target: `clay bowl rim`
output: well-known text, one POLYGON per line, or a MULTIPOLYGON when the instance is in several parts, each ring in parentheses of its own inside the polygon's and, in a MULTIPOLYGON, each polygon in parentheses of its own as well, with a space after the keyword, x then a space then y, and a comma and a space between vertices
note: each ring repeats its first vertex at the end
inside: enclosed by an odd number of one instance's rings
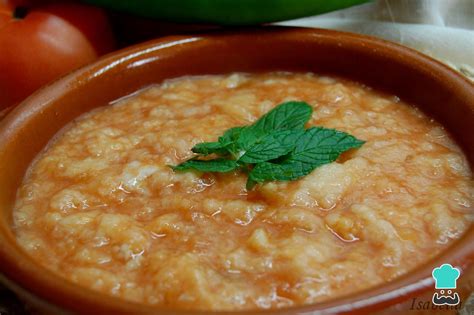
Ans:
MULTIPOLYGON (((295 40, 309 40, 313 37, 321 41, 338 41, 342 43, 356 45, 357 49, 372 50, 372 54, 385 54, 392 58, 405 58, 417 65, 419 72, 421 67, 445 80, 445 84, 455 86, 466 95, 470 96, 470 107, 474 112, 474 96, 472 83, 453 70, 433 59, 406 47, 372 37, 344 32, 328 30, 280 27, 262 29, 251 29, 223 31, 203 35, 175 36, 166 37, 139 44, 108 55, 91 64, 76 71, 41 89, 8 114, 0 124, 0 149, 32 116, 41 114, 42 108, 46 108, 50 102, 64 94, 67 89, 74 89, 79 80, 100 80, 111 69, 138 60, 144 60, 148 57, 158 55, 164 51, 168 53, 177 47, 181 49, 193 41, 219 39, 236 35, 252 35, 282 34, 294 36, 295 40), (95 73, 93 77, 87 75, 95 73)), ((229 312, 185 311, 149 306, 127 301, 83 288, 67 281, 40 266, 26 256, 13 239, 10 227, 0 225, 0 278, 15 290, 31 296, 50 305, 56 306, 63 310, 72 310, 76 312, 86 312, 93 309, 100 313, 137 313, 150 314, 158 311, 176 314, 203 314, 212 313, 216 314, 229 312)), ((405 300, 427 290, 434 285, 430 273, 434 266, 449 262, 464 269, 472 264, 474 251, 470 246, 474 240, 472 224, 468 231, 441 254, 406 274, 390 282, 320 303, 277 310, 236 311, 232 314, 303 313, 342 313, 351 312, 364 313, 369 310, 379 309, 405 300)))

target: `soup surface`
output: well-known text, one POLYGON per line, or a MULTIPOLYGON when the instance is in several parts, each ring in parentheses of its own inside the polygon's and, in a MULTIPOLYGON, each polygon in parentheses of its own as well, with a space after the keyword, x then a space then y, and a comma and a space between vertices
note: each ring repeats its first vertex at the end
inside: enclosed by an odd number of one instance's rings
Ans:
POLYGON ((275 308, 319 302, 334 298, 392 280, 439 253, 471 226, 474 210, 474 182, 465 156, 442 127, 395 97, 381 94, 354 82, 302 73, 267 73, 218 76, 182 77, 148 88, 120 101, 85 114, 66 127, 33 163, 19 190, 14 211, 14 228, 18 241, 34 259, 54 272, 82 286, 134 302, 190 309, 217 310, 275 308), (305 101, 314 107, 314 112, 308 126, 318 125, 347 132, 367 142, 359 149, 346 152, 336 162, 322 166, 303 178, 293 182, 270 182, 250 192, 245 191, 246 175, 238 172, 223 174, 176 173, 167 165, 175 165, 191 157, 191 149, 196 143, 215 140, 228 128, 251 123, 280 103, 289 100, 305 101))

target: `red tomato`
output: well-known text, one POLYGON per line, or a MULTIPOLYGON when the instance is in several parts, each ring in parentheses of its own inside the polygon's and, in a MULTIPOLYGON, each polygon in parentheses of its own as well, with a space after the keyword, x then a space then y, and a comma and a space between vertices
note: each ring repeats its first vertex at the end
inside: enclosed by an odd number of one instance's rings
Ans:
POLYGON ((10 19, 10 12, 1 6, 0 7, 0 30, 10 19))
POLYGON ((6 8, 12 10, 16 7, 21 6, 25 6, 30 4, 28 0, 0 0, 0 9, 1 7, 6 8))
POLYGON ((111 51, 115 48, 115 41, 112 30, 105 12, 101 9, 94 7, 71 3, 67 4, 62 4, 58 3, 45 6, 36 10, 38 11, 47 12, 64 19, 73 25, 85 35, 96 51, 98 55, 102 55, 111 51))
POLYGON ((95 60, 97 56, 113 49, 113 36, 105 14, 98 8, 76 4, 53 4, 45 7, 32 9, 24 18, 20 19, 13 18, 12 11, 8 12, 7 6, 0 6, 0 110, 19 102, 41 86, 72 70, 95 60))

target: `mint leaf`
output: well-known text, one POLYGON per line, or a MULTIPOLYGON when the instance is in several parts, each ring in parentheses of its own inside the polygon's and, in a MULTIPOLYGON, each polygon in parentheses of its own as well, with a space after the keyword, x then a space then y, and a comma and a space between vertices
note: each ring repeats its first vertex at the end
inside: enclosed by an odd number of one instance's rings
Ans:
POLYGON ((257 164, 252 170, 249 175, 249 179, 253 182, 262 182, 270 180, 288 181, 297 179, 308 174, 318 167, 335 161, 341 153, 353 148, 357 148, 366 143, 346 133, 332 129, 328 129, 320 127, 315 127, 309 129, 298 139, 294 150, 282 159, 275 161, 265 162, 257 164))
POLYGON ((321 165, 333 162, 344 152, 350 149, 361 147, 365 142, 343 132, 322 127, 304 128, 312 113, 312 108, 307 103, 293 101, 280 104, 259 119, 252 125, 230 128, 215 142, 206 142, 195 145, 191 150, 199 155, 194 158, 172 168, 177 171, 195 170, 203 172, 228 172, 238 169, 245 171, 249 174, 246 187, 249 191, 258 183, 274 180, 284 181, 295 180, 308 174, 321 165), (220 158, 209 160, 199 158, 216 153, 220 158))
POLYGON ((196 145, 192 148, 192 152, 204 155, 214 154, 212 153, 224 155, 228 153, 234 154, 238 152, 238 148, 235 145, 238 138, 242 129, 246 127, 235 127, 229 129, 225 132, 223 136, 219 137, 218 142, 206 142, 200 143, 196 145))
POLYGON ((240 151, 240 147, 238 146, 237 141, 238 140, 243 129, 247 128, 245 127, 233 127, 235 128, 228 129, 218 140, 221 145, 231 154, 235 156, 240 151))
POLYGON ((277 130, 290 130, 297 129, 304 130, 304 126, 310 118, 312 113, 312 107, 305 102, 289 101, 291 102, 286 102, 279 105, 260 118, 252 125, 242 129, 238 141, 238 146, 246 151, 255 143, 270 132, 277 130))
POLYGON ((234 142, 239 138, 241 132, 245 127, 235 127, 227 130, 218 140, 221 145, 226 146, 233 143, 234 142))
POLYGON ((205 142, 197 144, 192 148, 192 152, 204 155, 207 155, 215 153, 218 154, 224 154, 228 151, 227 150, 220 142, 205 142))
POLYGON ((247 187, 252 186, 257 183, 268 181, 288 181, 297 179, 306 175, 310 173, 315 167, 309 167, 298 162, 285 164, 280 164, 268 162, 263 162, 256 165, 252 170, 249 175, 247 183, 247 187))
POLYGON ((304 129, 304 125, 307 123, 311 116, 312 111, 312 107, 305 102, 295 101, 288 101, 277 106, 255 122, 252 127, 254 130, 270 131, 274 130, 297 129, 304 129))
POLYGON ((285 155, 294 149, 297 141, 303 134, 305 130, 278 130, 271 132, 258 141, 243 154, 238 161, 249 164, 252 163, 257 163, 272 160, 285 155))
POLYGON ((321 127, 313 127, 306 130, 306 131, 301 138, 299 138, 294 150, 284 162, 287 163, 299 162, 303 164, 313 165, 317 165, 317 166, 335 161, 340 154, 352 148, 357 148, 363 145, 365 141, 360 140, 351 135, 344 132, 333 129, 329 129, 321 127))
POLYGON ((229 172, 234 170, 238 168, 239 166, 235 160, 229 160, 221 158, 216 159, 208 160, 202 160, 192 159, 184 162, 176 166, 172 167, 175 171, 195 170, 203 172, 229 172))
POLYGON ((256 184, 257 184, 259 183, 251 179, 251 177, 249 176, 246 183, 246 189, 247 191, 251 191, 256 184))

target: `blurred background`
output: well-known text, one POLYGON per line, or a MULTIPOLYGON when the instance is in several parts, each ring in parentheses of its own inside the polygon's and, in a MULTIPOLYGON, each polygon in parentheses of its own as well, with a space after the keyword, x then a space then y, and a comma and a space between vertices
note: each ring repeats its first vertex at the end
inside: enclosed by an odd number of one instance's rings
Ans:
POLYGON ((353 32, 375 36, 411 47, 442 61, 472 80, 474 79, 474 0, 273 0, 84 0, 68 1, 46 0, 0 0, 0 117, 40 87, 77 68, 93 61, 102 55, 133 44, 155 38, 169 35, 214 32, 225 28, 260 27, 271 25, 326 28, 353 32))
POLYGON ((411 47, 442 61, 446 63, 470 78, 474 80, 474 0, 378 0, 372 2, 326 14, 277 23, 283 25, 328 28, 370 35, 399 43, 411 47))
MULTIPOLYGON (((448 64, 474 80, 474 0, 376 0, 374 1, 357 1, 363 3, 327 13, 282 21, 278 21, 272 24, 291 26, 326 28, 358 33, 374 36, 402 44, 421 51, 448 64)), ((197 24, 192 25, 167 23, 155 24, 157 20, 149 19, 136 19, 130 16, 125 24, 122 19, 123 15, 114 16, 113 22, 114 26, 121 35, 122 44, 126 45, 137 41, 154 38, 159 35, 201 31, 222 27, 211 23, 207 25, 197 24)), ((340 6, 352 4, 347 1, 340 6)))

